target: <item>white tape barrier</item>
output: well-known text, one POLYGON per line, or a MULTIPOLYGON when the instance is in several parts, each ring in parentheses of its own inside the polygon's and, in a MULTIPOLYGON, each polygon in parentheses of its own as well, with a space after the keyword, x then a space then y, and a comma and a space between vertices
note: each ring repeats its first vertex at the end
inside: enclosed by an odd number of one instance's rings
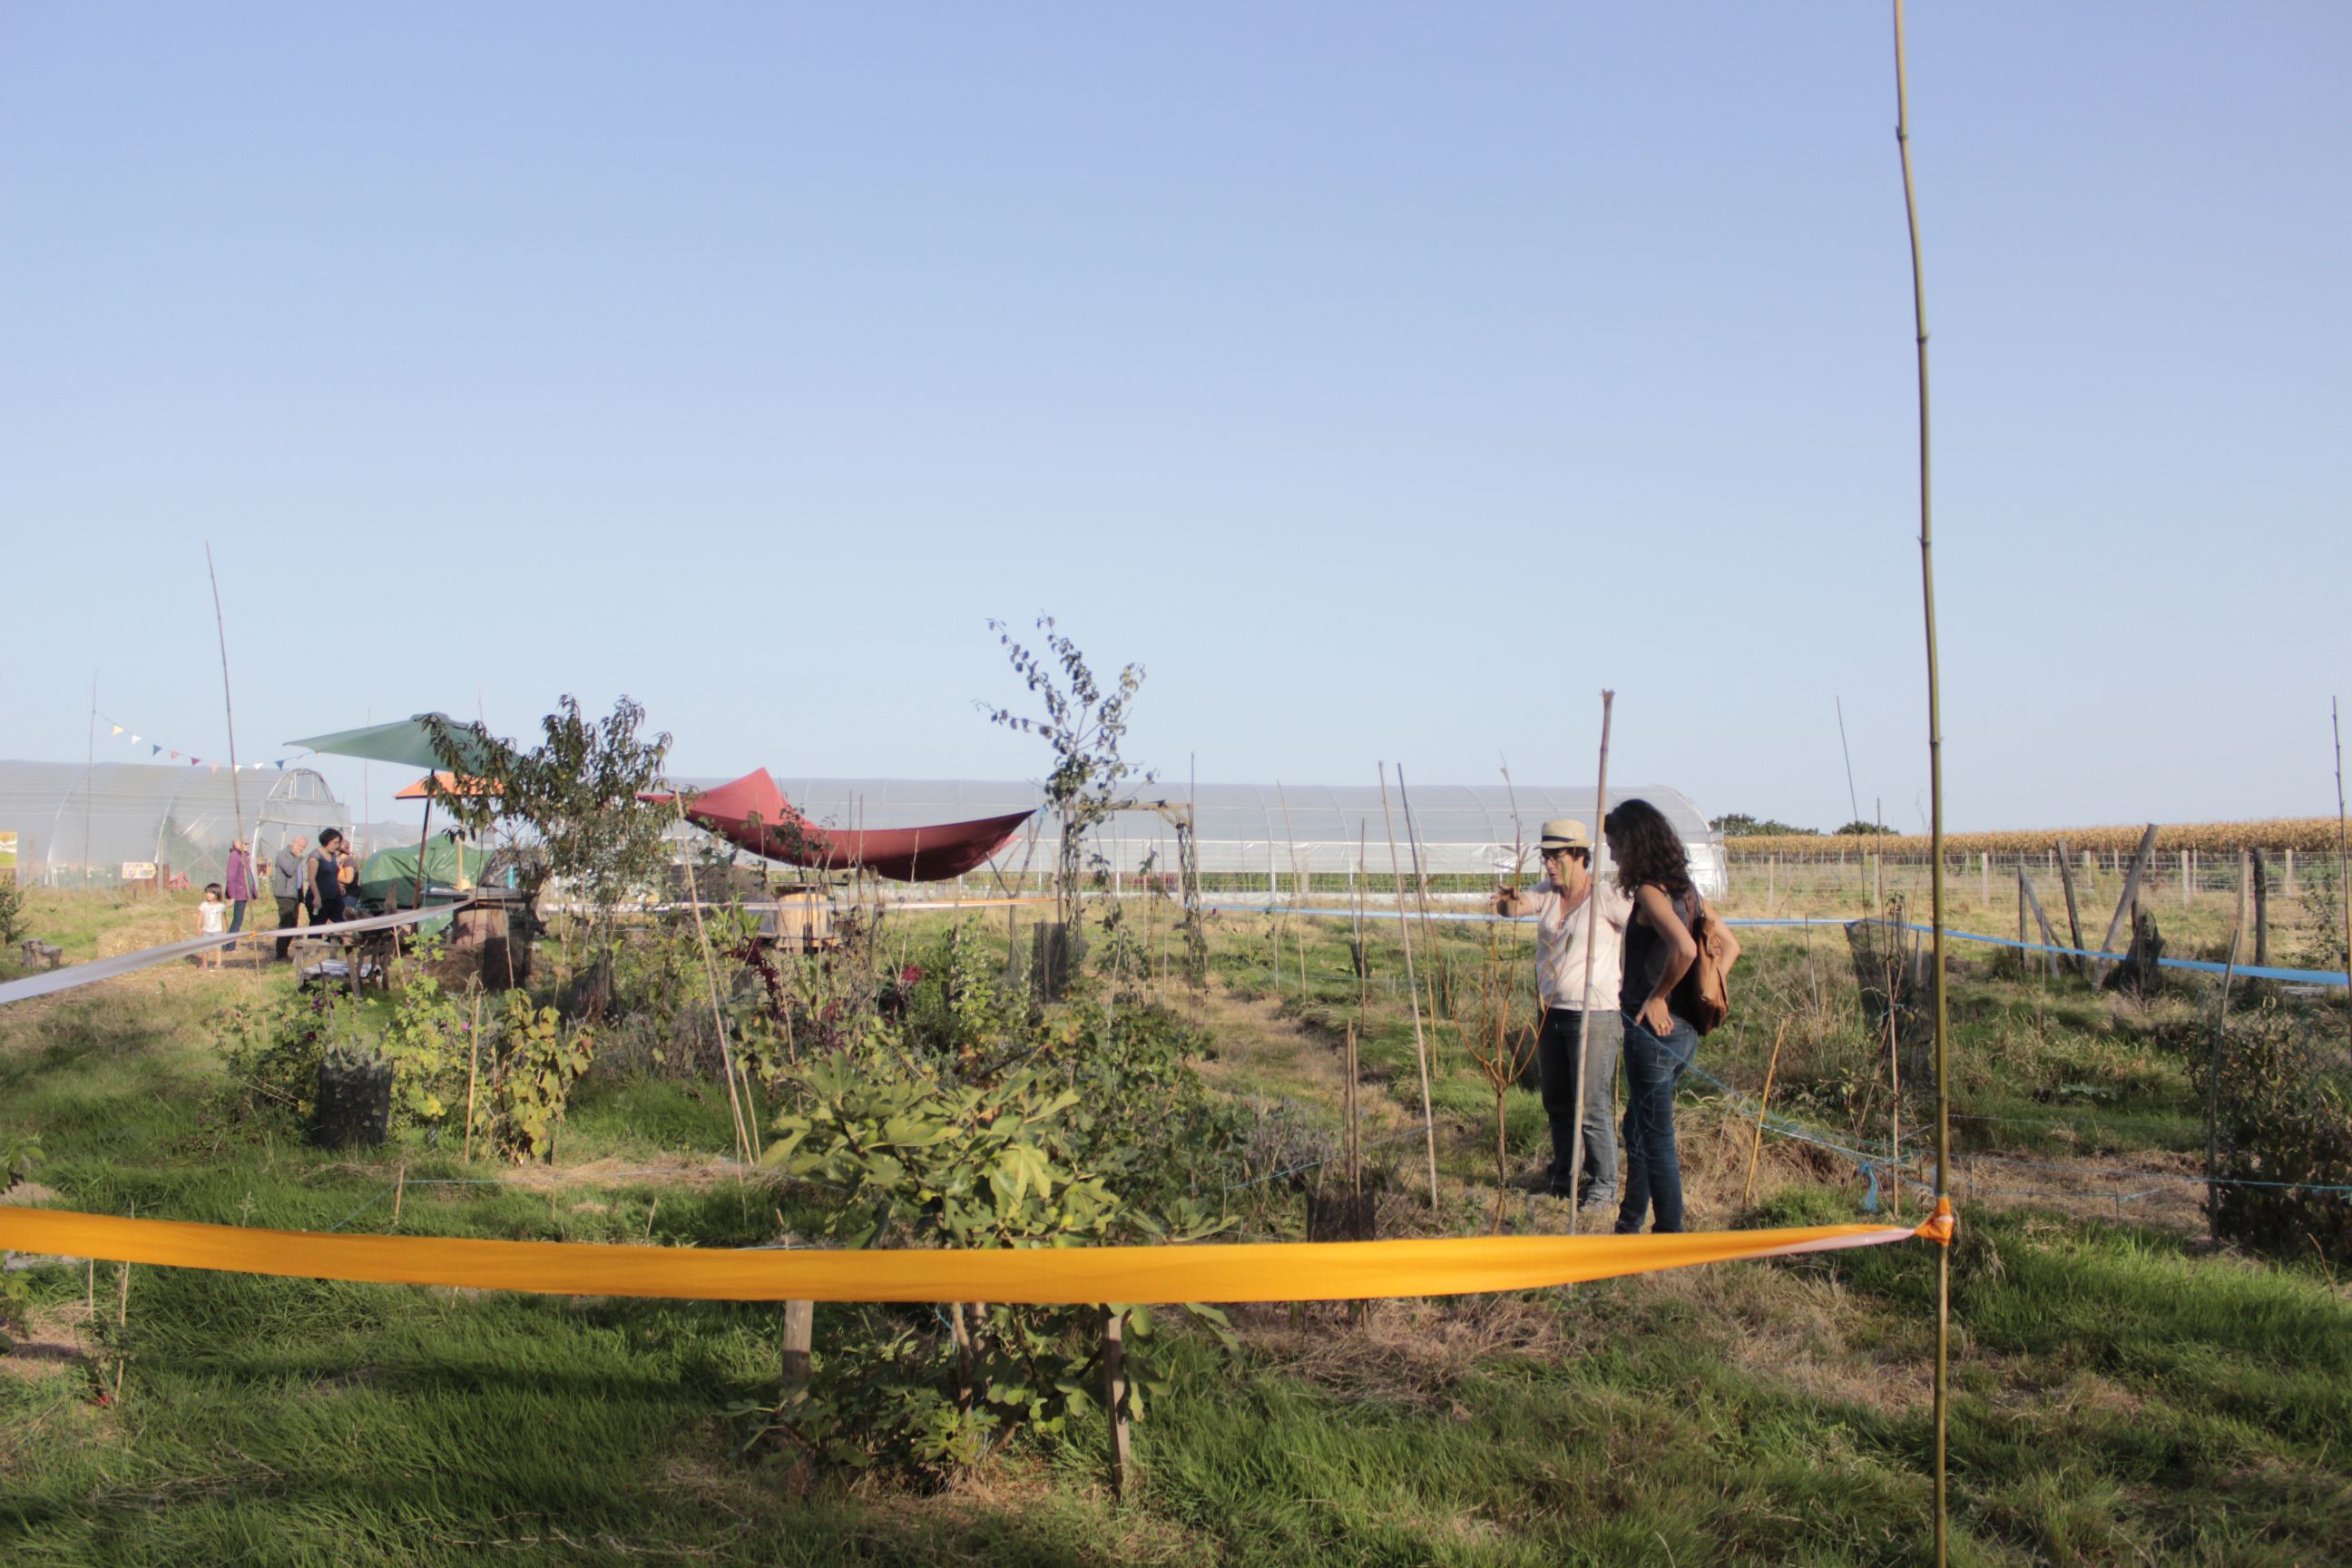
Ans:
POLYGON ((298 940, 340 937, 405 927, 446 915, 473 902, 469 900, 297 929, 245 930, 232 935, 209 936, 95 960, 89 963, 64 967, 0 984, 0 1005, 57 993, 241 943, 274 942, 289 933, 298 940))

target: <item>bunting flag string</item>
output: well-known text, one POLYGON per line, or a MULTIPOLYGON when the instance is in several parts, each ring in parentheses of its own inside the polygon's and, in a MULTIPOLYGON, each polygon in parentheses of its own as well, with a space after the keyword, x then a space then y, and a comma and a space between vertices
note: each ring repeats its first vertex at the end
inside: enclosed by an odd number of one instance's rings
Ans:
MULTIPOLYGON (((120 739, 133 748, 144 745, 151 758, 162 757, 173 763, 185 763, 190 767, 205 767, 215 773, 231 765, 216 760, 208 760, 190 751, 170 748, 163 743, 152 741, 127 724, 101 712, 95 717, 110 725, 110 739, 120 739)), ((303 752, 265 762, 234 763, 234 771, 241 773, 281 772, 293 762, 314 753, 303 752)))

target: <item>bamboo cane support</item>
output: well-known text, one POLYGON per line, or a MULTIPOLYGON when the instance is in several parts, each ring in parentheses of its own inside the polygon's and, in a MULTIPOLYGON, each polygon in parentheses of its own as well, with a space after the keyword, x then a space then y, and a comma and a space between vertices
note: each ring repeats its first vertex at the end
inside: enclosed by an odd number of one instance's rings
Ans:
MULTIPOLYGON (((1949 1142, 1944 841, 1939 677, 1932 554, 1932 481, 1928 339, 1916 184, 1909 138, 1903 0, 1892 0, 1897 111, 1896 139, 1902 174, 1912 274, 1917 367, 1920 546, 1923 615, 1928 703, 1935 1075, 1937 1114, 1935 1193, 1939 1205, 1948 1197, 1949 1142)), ((1933 1562, 1941 1568, 1948 1562, 1948 1415, 1950 1311, 1950 1247, 1937 1247, 1937 1321, 1933 1408, 1934 1502, 1933 1562)))
POLYGON ((1592 844, 1588 855, 1592 879, 1584 903, 1587 930, 1584 969, 1580 984, 1577 1068, 1578 1093, 1569 1169, 1565 1175, 1570 1189, 1568 1234, 1576 1235, 1580 1213, 1580 1184, 1586 1102, 1593 1093, 1591 1045, 1591 1028, 1595 953, 1599 940, 1592 925, 1598 917, 1600 857, 1604 839, 1608 761, 1614 689, 1604 689, 1601 693, 1602 713, 1592 844))
POLYGON ((1384 763, 1380 772, 1385 823, 1387 826, 1408 997, 1412 1010, 1423 1118, 1430 1203, 1433 1211, 1439 1204, 1428 1057, 1419 994, 1415 979, 1411 916, 1405 906, 1402 869, 1396 845, 1393 818, 1390 812, 1384 763))

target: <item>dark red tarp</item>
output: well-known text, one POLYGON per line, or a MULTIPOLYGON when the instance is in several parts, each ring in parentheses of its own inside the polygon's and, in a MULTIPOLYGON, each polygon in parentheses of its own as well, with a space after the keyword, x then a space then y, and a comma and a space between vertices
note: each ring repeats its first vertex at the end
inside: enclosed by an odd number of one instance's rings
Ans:
POLYGON ((767 770, 761 769, 721 786, 685 795, 684 811, 689 819, 757 855, 811 868, 839 869, 861 867, 887 879, 904 881, 936 881, 957 877, 981 865, 1017 834, 1033 811, 962 822, 900 828, 845 830, 819 826, 790 805, 767 770))

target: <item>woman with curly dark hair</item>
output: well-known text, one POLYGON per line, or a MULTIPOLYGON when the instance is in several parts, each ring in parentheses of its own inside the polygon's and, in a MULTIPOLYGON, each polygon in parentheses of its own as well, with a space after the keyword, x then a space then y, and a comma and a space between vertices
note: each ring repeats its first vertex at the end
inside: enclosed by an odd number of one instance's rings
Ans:
POLYGON ((1684 1205, 1674 1113, 1675 1086, 1695 1055, 1698 1036, 1690 1022, 1671 1010, 1675 990, 1698 954, 1691 930, 1700 906, 1684 845, 1664 816, 1645 800, 1629 798, 1607 813, 1604 833, 1619 885, 1634 903, 1623 937, 1624 970, 1619 1006, 1624 1016, 1623 1053, 1628 1086, 1622 1136, 1623 1178, 1616 1233, 1638 1233, 1646 1212, 1654 1208, 1655 1232, 1682 1231, 1684 1205))

